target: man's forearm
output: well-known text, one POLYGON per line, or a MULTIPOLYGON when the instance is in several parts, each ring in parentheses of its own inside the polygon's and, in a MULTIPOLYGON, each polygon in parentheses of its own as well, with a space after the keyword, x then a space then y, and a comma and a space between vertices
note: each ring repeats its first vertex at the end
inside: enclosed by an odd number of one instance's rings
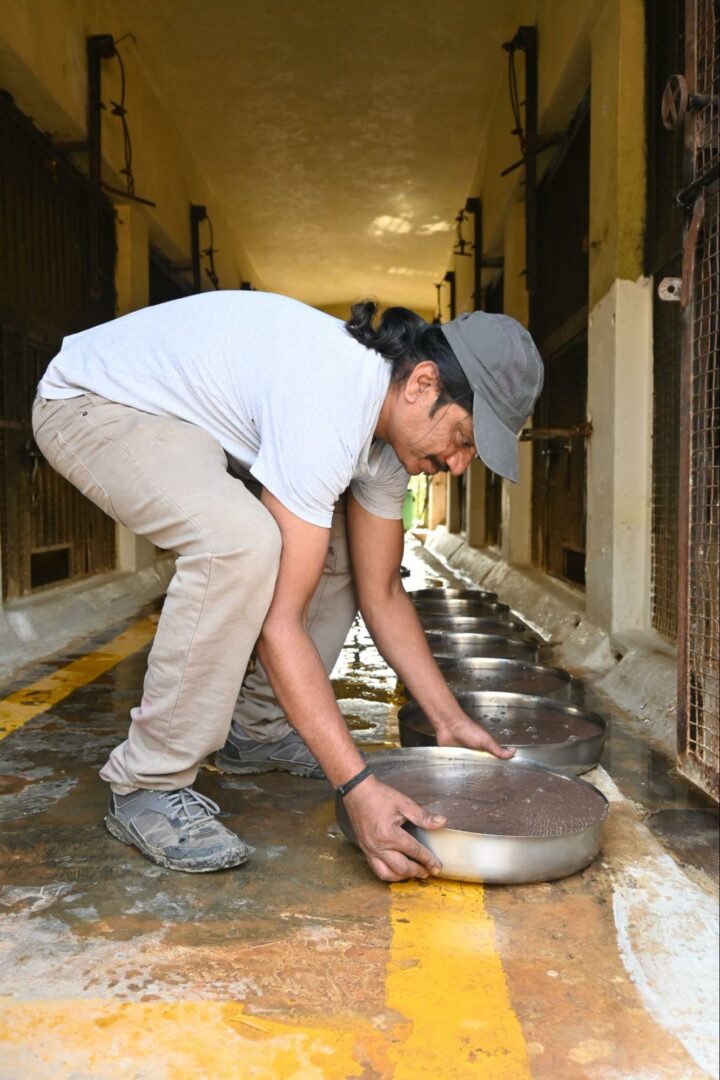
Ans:
POLYGON ((369 631, 383 657, 395 671, 436 728, 441 727, 445 721, 462 714, 462 710, 447 684, 433 657, 413 604, 404 591, 399 591, 378 601, 361 603, 361 611, 369 631))
POLYGON ((337 705, 331 685, 315 646, 302 624, 269 618, 266 622, 257 645, 258 655, 288 720, 299 733, 321 765, 330 782, 335 786, 343 783, 363 768, 364 762, 351 737, 337 705))

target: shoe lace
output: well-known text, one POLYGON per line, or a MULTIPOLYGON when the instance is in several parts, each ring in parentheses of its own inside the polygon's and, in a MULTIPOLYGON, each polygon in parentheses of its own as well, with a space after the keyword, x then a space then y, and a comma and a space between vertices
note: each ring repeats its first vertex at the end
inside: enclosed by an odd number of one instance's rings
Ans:
POLYGON ((220 808, 215 802, 191 788, 187 787, 168 793, 166 797, 168 804, 173 812, 184 819, 185 828, 191 829, 206 822, 208 818, 216 815, 220 812, 220 808))

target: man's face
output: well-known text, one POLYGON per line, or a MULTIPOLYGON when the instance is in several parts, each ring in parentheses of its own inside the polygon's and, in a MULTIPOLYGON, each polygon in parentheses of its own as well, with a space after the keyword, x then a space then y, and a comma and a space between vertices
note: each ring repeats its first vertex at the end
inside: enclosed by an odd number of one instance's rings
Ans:
POLYGON ((472 416, 458 404, 442 405, 433 413, 433 406, 437 398, 437 390, 420 394, 413 408, 407 411, 393 441, 393 447, 399 459, 410 475, 425 473, 431 475, 441 472, 449 472, 454 476, 462 475, 476 455, 473 434, 472 416))

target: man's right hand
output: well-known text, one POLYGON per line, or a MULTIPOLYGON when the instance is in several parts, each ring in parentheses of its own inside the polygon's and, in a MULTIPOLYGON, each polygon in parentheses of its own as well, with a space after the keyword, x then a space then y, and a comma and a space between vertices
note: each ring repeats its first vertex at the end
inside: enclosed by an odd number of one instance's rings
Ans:
POLYGON ((441 865, 434 855, 402 827, 407 821, 426 830, 441 829, 446 823, 446 818, 432 815, 407 796, 371 776, 348 793, 343 799, 357 840, 375 874, 382 880, 390 882, 416 878, 425 879, 440 872, 441 865))

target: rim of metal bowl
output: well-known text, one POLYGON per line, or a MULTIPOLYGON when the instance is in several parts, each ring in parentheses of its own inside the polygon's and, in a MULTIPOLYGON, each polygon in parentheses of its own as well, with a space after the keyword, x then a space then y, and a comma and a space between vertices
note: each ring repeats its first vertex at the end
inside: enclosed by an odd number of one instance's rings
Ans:
POLYGON ((483 624, 493 624, 507 629, 507 633, 499 636, 515 636, 519 634, 533 634, 527 624, 516 618, 504 618, 505 613, 493 613, 486 616, 467 616, 424 610, 419 613, 421 624, 426 633, 433 630, 452 632, 475 632, 482 633, 483 624), (435 620, 445 619, 449 621, 447 625, 428 625, 428 618, 435 620), (452 630, 456 625, 457 631, 452 630))
MULTIPOLYGON (((465 599, 453 599, 447 600, 443 598, 437 601, 428 599, 415 603, 415 608, 418 613, 427 614, 439 614, 454 615, 458 617, 479 618, 509 613, 511 609, 509 605, 497 601, 481 600, 473 601, 465 599), (469 608, 456 609, 449 605, 455 604, 470 605, 469 608)), ((521 621, 518 616, 513 616, 517 621, 521 621)))
POLYGON ((435 587, 407 591, 414 603, 425 598, 437 598, 442 597, 446 599, 474 599, 490 601, 498 601, 498 593, 481 589, 461 589, 450 587, 435 587))
MULTIPOLYGON (((485 691, 464 691, 454 694, 459 703, 463 704, 463 698, 478 696, 490 696, 503 698, 502 704, 510 705, 531 702, 538 707, 544 707, 571 713, 596 725, 600 730, 597 734, 581 736, 570 743, 566 740, 536 744, 519 744, 523 750, 534 747, 547 751, 570 746, 579 747, 601 736, 605 738, 607 731, 607 722, 601 714, 586 711, 575 705, 563 702, 557 699, 506 691, 489 690, 485 691)), ((413 699, 401 707, 398 712, 398 722, 408 726, 406 719, 407 711, 419 711, 424 716, 418 703, 413 699)), ((546 766, 537 765, 541 768, 548 768, 548 771, 556 771, 546 766)), ((526 764, 518 760, 515 764, 526 764)))
MULTIPOLYGON (((522 669, 523 672, 540 673, 557 678, 559 685, 558 690, 572 691, 573 677, 569 672, 556 666, 544 664, 517 657, 467 656, 458 654, 453 656, 443 655, 434 657, 441 671, 452 674, 453 669, 470 669, 496 666, 501 669, 511 665, 513 670, 522 669)), ((480 688, 476 691, 462 690, 457 693, 480 692, 485 688, 480 688)), ((530 695, 544 697, 547 695, 530 695)), ((517 640, 514 638, 506 640, 517 640)))
MULTIPOLYGON (((477 631, 453 631, 442 629, 425 629, 425 635, 431 648, 444 644, 443 638, 447 641, 448 649, 453 646, 472 645, 492 647, 494 645, 521 649, 527 647, 534 649, 536 654, 544 643, 533 635, 488 634, 477 631)), ((448 652, 439 655, 450 658, 467 659, 473 658, 462 653, 448 652)))
MULTIPOLYGON (((580 783, 592 789, 600 798, 604 811, 603 816, 591 825, 573 831, 539 836, 535 834, 500 834, 484 832, 475 832, 444 826, 439 832, 464 836, 485 837, 502 841, 552 841, 564 836, 579 836, 595 827, 607 818, 609 811, 609 801, 600 789, 583 779, 531 761, 511 763, 507 760, 499 759, 484 751, 470 750, 465 748, 428 746, 420 747, 390 748, 368 755, 367 760, 372 770, 373 760, 379 760, 381 764, 392 755, 398 755, 389 759, 394 763, 405 757, 409 760, 416 759, 422 763, 423 758, 437 757, 452 761, 481 762, 518 769, 532 770, 552 775, 570 783, 580 783)), ((342 797, 336 794, 336 805, 342 805, 342 797)), ((384 782, 380 774, 377 778, 384 782)))

